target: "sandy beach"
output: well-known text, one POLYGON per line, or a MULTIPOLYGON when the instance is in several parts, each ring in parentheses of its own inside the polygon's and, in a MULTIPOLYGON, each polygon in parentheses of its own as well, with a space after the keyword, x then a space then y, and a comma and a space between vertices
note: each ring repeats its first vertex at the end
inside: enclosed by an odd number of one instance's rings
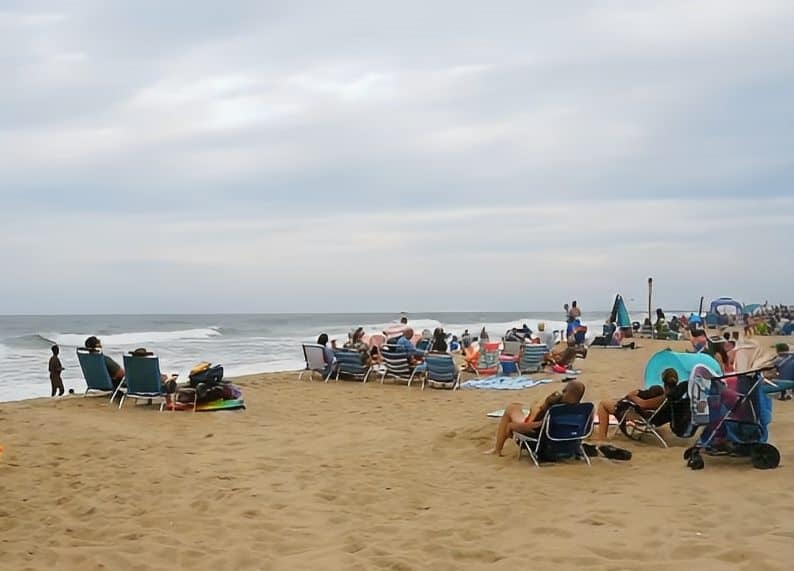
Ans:
MULTIPOLYGON (((103 398, 41 399, 0 405, 0 554, 0 568, 12 570, 69 569, 213 569, 625 569, 665 570, 674 568, 770 570, 790 568, 794 552, 794 495, 788 456, 794 452, 794 401, 776 403, 770 438, 784 454, 780 469, 761 472, 742 459, 707 458, 705 471, 690 472, 680 457, 688 441, 672 439, 671 450, 615 437, 615 444, 633 450, 634 458, 625 464, 597 457, 590 468, 578 461, 534 468, 526 457, 518 462, 511 442, 500 459, 481 454, 491 444, 496 422, 484 415, 511 402, 533 403, 561 385, 557 383, 522 391, 442 391, 368 382, 298 382, 295 371, 240 378, 249 409, 241 413, 159 413, 153 408, 128 406, 119 412, 103 398)), ((639 386, 646 360, 667 345, 683 349, 687 344, 644 340, 636 351, 591 350, 586 360, 578 362, 590 401, 619 396, 639 386)), ((760 338, 765 346, 777 339, 760 338)))

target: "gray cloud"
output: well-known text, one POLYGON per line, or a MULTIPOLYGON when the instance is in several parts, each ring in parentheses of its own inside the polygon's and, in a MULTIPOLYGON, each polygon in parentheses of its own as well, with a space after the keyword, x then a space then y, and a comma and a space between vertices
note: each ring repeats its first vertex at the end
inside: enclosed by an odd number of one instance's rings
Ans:
POLYGON ((715 288, 710 269, 716 250, 748 261, 771 244, 791 243, 794 230, 768 213, 790 208, 794 134, 792 36, 794 9, 789 2, 581 2, 558 5, 510 3, 491 9, 475 3, 288 3, 236 2, 228 5, 193 1, 128 5, 114 2, 10 2, 0 13, 0 71, 13 88, 0 91, 0 259, 20 281, 49 283, 56 272, 65 291, 57 300, 36 285, 0 284, 0 312, 92 310, 74 296, 111 268, 114 291, 94 300, 105 311, 126 311, 134 291, 141 310, 302 310, 311 291, 326 290, 334 306, 310 309, 385 309, 383 294, 404 298, 402 307, 504 309, 558 305, 557 298, 592 292, 591 306, 625 283, 640 283, 649 272, 669 283, 669 303, 685 303, 695 288, 751 297, 783 297, 794 274, 788 269, 771 285, 730 273, 734 283, 715 288), (417 271, 418 287, 377 292, 371 277, 389 271, 391 260, 417 271), (488 307, 465 292, 496 286, 502 274, 527 280, 488 307), (220 266, 228 280, 196 282, 205 258, 220 266), (459 272, 472 258, 494 272, 459 272), (131 284, 139 273, 155 276, 145 289, 131 284), (505 267, 526 267, 526 258, 539 273, 503 271, 505 267), (172 284, 189 283, 190 296, 172 284), (680 277, 698 274, 697 285, 680 277))

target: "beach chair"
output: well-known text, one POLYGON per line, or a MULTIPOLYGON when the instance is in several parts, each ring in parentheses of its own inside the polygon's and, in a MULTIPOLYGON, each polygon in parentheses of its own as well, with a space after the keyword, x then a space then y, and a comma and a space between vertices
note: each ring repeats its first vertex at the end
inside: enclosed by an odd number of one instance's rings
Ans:
POLYGON ((669 410, 670 404, 666 398, 656 410, 644 410, 635 404, 627 401, 627 410, 619 417, 615 432, 619 431, 623 433, 627 438, 638 441, 647 435, 651 435, 661 444, 664 449, 670 447, 657 429, 670 422, 670 417, 669 410))
POLYGON ((495 375, 499 372, 500 360, 499 342, 485 342, 480 348, 479 354, 477 362, 474 366, 474 370, 478 377, 485 375, 495 375))
POLYGON ((416 372, 415 368, 410 365, 408 353, 395 351, 382 351, 381 356, 383 361, 384 369, 381 375, 381 384, 387 376, 400 380, 407 381, 409 386, 416 372))
MULTIPOLYGON (((362 364, 360 352, 342 349, 338 349, 333 352, 336 359, 336 364, 334 368, 336 374, 334 380, 339 380, 340 376, 344 375, 366 382, 372 370, 370 366, 362 364)), ((330 374, 329 377, 326 382, 330 379, 330 374)))
POLYGON ((329 367, 325 360, 325 351, 323 346, 318 344, 302 344, 306 368, 299 373, 298 380, 301 380, 305 374, 309 374, 309 380, 312 380, 314 373, 319 373, 325 381, 331 375, 334 369, 333 366, 329 367), (328 370, 327 376, 325 371, 328 370))
POLYGON ((83 375, 87 385, 84 395, 94 393, 111 394, 110 402, 112 403, 116 395, 121 390, 122 382, 118 386, 114 386, 106 366, 104 356, 101 352, 78 348, 77 355, 83 375))
POLYGON ((124 362, 126 389, 123 393, 118 409, 122 409, 125 399, 130 398, 138 400, 152 400, 157 399, 161 400, 160 411, 162 412, 166 402, 166 394, 162 386, 161 376, 158 357, 152 355, 146 356, 138 356, 124 355, 124 362))
POLYGON ((589 467, 592 463, 584 450, 582 444, 585 439, 590 436, 593 426, 594 407, 592 403, 582 403, 578 404, 560 404, 550 407, 536 436, 514 433, 514 440, 518 448, 518 460, 525 449, 537 468, 541 461, 556 461, 569 458, 584 459, 589 467))
POLYGON ((518 372, 518 364, 520 359, 522 343, 521 341, 503 341, 503 348, 500 357, 500 363, 503 375, 510 375, 518 372))
POLYGON ((424 366, 425 366, 422 385, 423 390, 427 382, 431 386, 436 386, 448 388, 451 383, 453 391, 460 386, 460 374, 451 355, 430 353, 425 357, 424 366))
POLYGON ((539 371, 542 367, 543 358, 549 351, 548 347, 544 344, 526 344, 524 348, 519 364, 519 373, 531 373, 539 371))

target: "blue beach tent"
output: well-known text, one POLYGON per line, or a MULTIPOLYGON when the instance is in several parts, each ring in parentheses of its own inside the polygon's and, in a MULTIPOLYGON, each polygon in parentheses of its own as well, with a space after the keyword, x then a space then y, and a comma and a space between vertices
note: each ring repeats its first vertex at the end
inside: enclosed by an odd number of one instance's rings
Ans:
POLYGON ((721 374, 721 368, 716 360, 712 356, 705 353, 680 353, 667 349, 658 352, 651 357, 646 366, 645 373, 645 388, 657 385, 662 385, 661 375, 665 369, 672 368, 677 371, 679 381, 688 381, 691 373, 696 365, 704 365, 721 374))

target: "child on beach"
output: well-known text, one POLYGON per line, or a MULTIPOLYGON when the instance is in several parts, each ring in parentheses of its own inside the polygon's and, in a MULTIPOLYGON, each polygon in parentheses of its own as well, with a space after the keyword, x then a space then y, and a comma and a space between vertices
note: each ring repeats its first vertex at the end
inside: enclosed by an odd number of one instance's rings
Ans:
POLYGON ((64 393, 64 388, 60 373, 63 371, 63 367, 59 359, 59 349, 58 345, 54 345, 51 347, 52 355, 49 361, 49 374, 52 388, 51 397, 54 397, 58 391, 58 396, 62 396, 64 393))

